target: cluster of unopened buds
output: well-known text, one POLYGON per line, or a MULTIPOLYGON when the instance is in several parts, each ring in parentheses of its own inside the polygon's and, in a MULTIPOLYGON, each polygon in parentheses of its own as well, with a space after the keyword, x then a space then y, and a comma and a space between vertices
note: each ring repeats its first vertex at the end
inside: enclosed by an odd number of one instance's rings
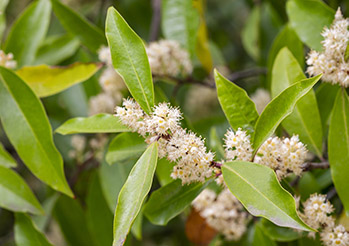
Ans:
POLYGON ((3 50, 0 50, 0 66, 7 67, 5 68, 11 69, 15 69, 17 67, 17 63, 14 59, 14 57, 12 53, 10 53, 6 54, 3 50))
MULTIPOLYGON (((346 230, 343 225, 335 225, 335 219, 330 215, 334 210, 332 204, 326 199, 326 195, 313 194, 302 204, 303 208, 302 212, 299 212, 300 217, 310 226, 315 229, 320 231, 320 238, 324 245, 329 246, 349 246, 349 234, 346 230)), ((311 232, 308 236, 315 237, 315 233, 311 232)), ((299 199, 295 199, 298 201, 299 206, 299 199)))
POLYGON ((323 72, 322 80, 334 84, 338 84, 343 87, 349 87, 349 62, 346 58, 346 52, 349 40, 349 19, 345 19, 341 12, 339 8, 335 14, 335 18, 330 28, 325 27, 322 33, 324 40, 322 41, 323 51, 319 52, 312 50, 308 55, 307 63, 308 67, 307 72, 311 75, 317 75, 323 72))
MULTIPOLYGON (((123 123, 146 138, 148 144, 158 140, 160 158, 166 157, 170 161, 175 163, 171 176, 175 179, 181 179, 183 184, 200 181, 203 182, 215 173, 218 178, 217 183, 223 183, 220 171, 221 163, 214 162, 214 154, 205 147, 204 139, 197 136, 194 132, 187 131, 180 126, 181 114, 177 108, 172 107, 167 103, 161 103, 153 108, 153 112, 149 115, 142 110, 138 103, 131 99, 125 99, 123 103, 123 107, 116 107, 116 114, 123 123)), ((307 151, 303 143, 300 142, 297 136, 292 136, 294 137, 281 139, 277 137, 270 138, 262 145, 254 159, 254 162, 268 166, 276 171, 278 178, 281 179, 290 173, 301 174, 307 151)), ((250 142, 250 137, 246 132, 239 128, 235 133, 233 130, 228 130, 225 140, 225 149, 227 161, 252 161, 252 157, 253 149, 250 142)))
POLYGON ((232 240, 236 241, 240 239, 242 235, 246 232, 248 223, 250 219, 249 215, 244 209, 242 205, 234 195, 227 189, 225 189, 218 194, 218 195, 213 191, 209 189, 205 189, 192 203, 193 207, 200 213, 200 216, 204 218, 207 224, 218 232, 223 234, 228 241, 232 240))

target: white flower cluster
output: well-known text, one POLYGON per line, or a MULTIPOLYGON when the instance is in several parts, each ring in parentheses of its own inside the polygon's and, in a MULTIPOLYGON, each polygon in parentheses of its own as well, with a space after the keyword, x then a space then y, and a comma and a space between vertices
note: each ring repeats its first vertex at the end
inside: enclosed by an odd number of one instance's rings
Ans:
MULTIPOLYGON (((265 165, 275 170, 279 179, 281 179, 291 172, 295 173, 296 175, 300 175, 302 172, 302 168, 307 156, 307 151, 304 144, 300 142, 298 136, 293 136, 290 138, 281 139, 277 137, 270 137, 264 142, 258 151, 253 161, 257 163, 265 165)), ((228 161, 238 160, 243 161, 252 161, 252 155, 253 149, 250 142, 250 136, 240 128, 235 132, 230 129, 227 131, 225 141, 225 154, 228 161)))
POLYGON ((131 99, 126 99, 123 103, 123 107, 116 107, 116 115, 121 119, 122 123, 126 125, 146 138, 146 142, 150 144, 155 141, 158 141, 159 147, 159 158, 166 157, 170 160, 177 163, 174 167, 171 176, 175 179, 181 179, 183 184, 199 181, 203 182, 213 174, 210 165, 214 159, 214 154, 207 151, 202 138, 197 136, 193 132, 188 132, 180 126, 180 121, 182 117, 180 111, 176 108, 170 107, 168 103, 161 103, 155 107, 151 115, 147 115, 141 108, 138 103, 131 99))
POLYGON ((206 220, 207 224, 217 231, 223 234, 227 240, 239 240, 245 232, 247 228, 247 224, 249 220, 249 215, 244 209, 242 205, 232 193, 227 189, 223 190, 220 194, 216 195, 214 191, 207 189, 205 189, 192 203, 193 206, 200 214, 206 220))
POLYGON ((264 109, 271 100, 270 94, 267 90, 260 88, 258 89, 257 89, 255 93, 251 95, 251 100, 255 103, 257 111, 260 115, 262 113, 264 109))
POLYGON ((126 87, 122 78, 115 70, 112 64, 111 55, 109 47, 102 46, 99 51, 99 57, 100 61, 104 62, 106 66, 101 75, 99 79, 99 82, 103 92, 91 98, 89 102, 89 115, 92 115, 100 113, 113 113, 115 105, 119 104, 123 98, 121 91, 125 89, 126 87))
POLYGON ((299 175, 303 172, 302 165, 305 163, 307 155, 307 150, 304 144, 300 142, 298 136, 295 135, 290 138, 281 139, 277 137, 271 137, 266 140, 262 145, 258 151, 254 161, 257 163, 265 165, 275 170, 277 175, 279 179, 281 179, 291 172, 296 173, 294 174, 299 175))
POLYGON ((17 62, 13 60, 14 58, 12 53, 5 54, 3 50, 0 50, 0 66, 7 67, 5 68, 11 69, 15 69, 17 66, 17 62))
POLYGON ((162 40, 150 43, 146 48, 146 52, 148 56, 150 67, 153 75, 158 76, 186 76, 191 74, 193 68, 190 59, 188 52, 182 48, 178 42, 170 40, 162 40))
MULTIPOLYGON (((321 237, 321 241, 327 246, 349 246, 349 234, 342 225, 335 225, 335 219, 330 215, 334 210, 332 204, 326 199, 326 195, 313 194, 303 203, 304 211, 299 213, 304 222, 313 228, 321 231, 320 235, 321 237)), ((315 236, 315 233, 309 233, 309 236, 315 236)))
POLYGON ((226 138, 224 139, 225 143, 224 148, 225 146, 225 152, 227 161, 232 161, 236 160, 245 161, 251 161, 252 159, 252 154, 253 150, 250 141, 250 136, 246 133, 248 132, 244 131, 240 128, 238 128, 238 129, 235 133, 233 130, 229 129, 225 135, 226 138))
POLYGON ((323 48, 323 52, 319 52, 312 50, 308 55, 307 63, 308 67, 307 72, 311 75, 317 75, 323 73, 322 80, 334 84, 338 84, 344 87, 349 87, 349 62, 345 60, 345 56, 346 50, 349 40, 349 19, 345 19, 341 12, 339 8, 336 13, 334 21, 330 28, 325 27, 322 33, 324 39, 322 42, 323 48))

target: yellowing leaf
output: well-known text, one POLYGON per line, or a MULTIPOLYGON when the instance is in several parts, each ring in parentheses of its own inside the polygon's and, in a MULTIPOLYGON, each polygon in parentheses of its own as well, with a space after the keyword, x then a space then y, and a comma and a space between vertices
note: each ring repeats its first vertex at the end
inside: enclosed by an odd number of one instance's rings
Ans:
POLYGON ((55 66, 40 65, 36 66, 27 66, 20 69, 15 73, 19 76, 28 84, 38 97, 44 97, 52 95, 60 92, 76 84, 86 80, 98 71, 101 67, 101 63, 75 63, 68 66, 61 67, 55 66))

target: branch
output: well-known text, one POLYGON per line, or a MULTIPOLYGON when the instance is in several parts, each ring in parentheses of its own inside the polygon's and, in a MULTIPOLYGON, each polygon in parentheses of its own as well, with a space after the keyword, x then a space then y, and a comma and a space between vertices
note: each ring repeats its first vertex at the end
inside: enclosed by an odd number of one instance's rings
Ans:
POLYGON ((151 42, 157 40, 159 35, 161 18, 161 0, 152 0, 152 7, 153 11, 151 23, 150 30, 149 42, 151 42))
POLYGON ((303 171, 309 171, 315 169, 328 169, 329 167, 329 162, 327 161, 318 163, 311 162, 305 163, 302 167, 303 171))

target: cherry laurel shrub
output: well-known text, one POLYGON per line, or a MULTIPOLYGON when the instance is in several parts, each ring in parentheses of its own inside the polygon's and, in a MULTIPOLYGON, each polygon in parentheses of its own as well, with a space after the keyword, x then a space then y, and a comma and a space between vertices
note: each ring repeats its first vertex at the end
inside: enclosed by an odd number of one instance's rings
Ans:
POLYGON ((39 0, 30 2, 20 14, 15 7, 18 1, 1 0, 0 5, 0 141, 0 245, 301 245, 349 246, 349 96, 349 20, 342 11, 349 9, 346 1, 330 1, 331 7, 319 0, 288 0, 286 4, 264 1, 251 5, 249 1, 239 0, 241 6, 224 4, 212 7, 212 1, 170 0, 144 2, 137 0, 136 8, 126 1, 113 5, 113 1, 90 1, 89 20, 74 9, 85 5, 79 1, 39 0), (239 34, 243 45, 236 41, 236 36, 221 36, 228 29, 218 24, 226 7, 239 16, 239 9, 249 14, 247 19, 233 19, 245 23, 239 34), (149 31, 149 43, 137 35, 149 31), (255 68, 239 71, 235 70, 254 64, 255 68), (152 12, 152 18, 134 15, 152 12), (131 28, 127 21, 137 27, 137 33, 131 28), (150 22, 150 31, 143 26, 150 22), (126 22, 119 11, 128 17, 126 22), (16 19, 11 23, 11 14, 16 19))

